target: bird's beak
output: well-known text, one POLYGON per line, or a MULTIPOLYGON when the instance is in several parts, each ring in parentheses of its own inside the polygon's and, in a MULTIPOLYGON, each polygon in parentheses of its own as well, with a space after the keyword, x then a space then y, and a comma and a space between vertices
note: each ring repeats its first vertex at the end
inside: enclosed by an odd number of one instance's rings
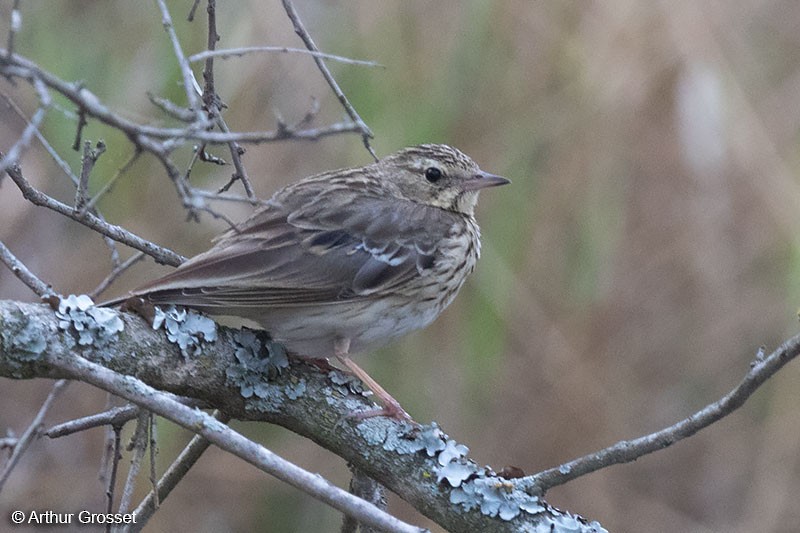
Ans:
POLYGON ((483 172, 480 172, 473 177, 463 182, 462 186, 465 191, 477 191, 485 188, 503 185, 511 183, 511 181, 506 178, 496 175, 483 172))

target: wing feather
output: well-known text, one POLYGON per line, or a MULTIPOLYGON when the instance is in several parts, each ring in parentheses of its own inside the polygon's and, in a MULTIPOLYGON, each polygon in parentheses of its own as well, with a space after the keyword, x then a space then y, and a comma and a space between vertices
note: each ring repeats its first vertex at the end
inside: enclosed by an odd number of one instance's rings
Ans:
POLYGON ((301 181, 293 188, 283 190, 238 228, 221 236, 212 249, 191 259, 166 276, 133 292, 155 303, 171 303, 210 308, 247 308, 335 303, 382 294, 415 277, 427 275, 435 263, 438 243, 462 215, 396 198, 389 198, 301 181))

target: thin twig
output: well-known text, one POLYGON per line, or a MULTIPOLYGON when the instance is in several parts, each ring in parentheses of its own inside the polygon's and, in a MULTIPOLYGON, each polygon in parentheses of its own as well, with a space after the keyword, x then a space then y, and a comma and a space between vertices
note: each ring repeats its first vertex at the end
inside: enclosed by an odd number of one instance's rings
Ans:
POLYGON ((245 203, 252 205, 264 205, 268 203, 268 200, 260 200, 257 198, 251 198, 244 196, 222 193, 224 192, 214 192, 201 189, 195 189, 193 188, 191 193, 197 196, 216 201, 221 201, 245 203))
POLYGON ((720 399, 672 426, 636 439, 621 441, 607 448, 530 476, 517 480, 519 487, 536 494, 543 494, 546 490, 600 469, 616 464, 631 462, 647 454, 663 449, 700 431, 739 408, 764 382, 800 353, 800 334, 786 341, 766 358, 759 354, 751 364, 751 368, 737 387, 720 399))
MULTIPOLYGON (((120 450, 121 446, 121 437, 122 425, 112 426, 113 434, 113 439, 111 447, 112 455, 108 456, 111 463, 111 470, 106 491, 106 496, 107 500, 106 505, 106 513, 113 513, 113 508, 114 494, 119 463, 121 456, 120 450)), ((105 531, 108 531, 108 526, 105 531)))
POLYGON ((113 268, 113 269, 93 290, 89 292, 89 296, 94 300, 97 300, 97 297, 107 290, 109 286, 113 283, 126 271, 137 262, 144 258, 145 256, 144 252, 138 251, 130 256, 127 260, 113 268))
MULTIPOLYGON (((241 182, 246 194, 251 200, 255 199, 255 194, 248 175, 242 161, 242 156, 246 151, 237 141, 233 141, 228 144, 235 171, 232 175, 229 184, 219 189, 222 192, 226 191, 234 182, 239 181, 241 182)), ((221 131, 229 134, 230 130, 220 114, 217 118, 217 124, 221 131)))
POLYGON ((102 140, 98 140, 94 149, 91 147, 91 141, 86 140, 84 144, 84 149, 81 164, 81 169, 80 178, 76 188, 75 210, 82 214, 88 209, 88 186, 90 174, 100 156, 106 151, 106 145, 102 140))
MULTIPOLYGON (((377 162, 378 159, 370 143, 370 139, 374 137, 374 134, 356 111, 343 92, 336 81, 322 58, 316 57, 314 59, 320 71, 352 121, 358 125, 362 135, 362 140, 365 147, 377 162)), ((291 1, 292 0, 282 0, 283 5, 286 12, 293 24, 295 31, 302 40, 308 49, 314 52, 320 52, 309 33, 304 26, 291 1)))
POLYGON ((278 46, 255 46, 251 47, 245 47, 215 50, 210 49, 187 57, 190 62, 202 61, 211 57, 218 57, 222 59, 226 59, 234 57, 241 57, 248 54, 267 52, 287 53, 291 54, 294 53, 306 55, 325 60, 330 60, 347 64, 369 67, 382 68, 386 68, 377 62, 366 60, 360 60, 313 50, 278 46))
POLYGON ((206 142, 212 144, 226 144, 231 142, 262 143, 289 140, 317 140, 323 137, 345 133, 363 133, 361 126, 354 122, 342 122, 323 127, 293 131, 284 129, 258 132, 221 132, 207 131, 208 126, 214 125, 212 121, 197 122, 185 128, 160 128, 133 122, 111 111, 103 105, 98 97, 86 88, 80 85, 66 82, 45 71, 32 62, 14 54, 7 64, 0 64, 0 74, 7 76, 40 81, 72 102, 81 110, 101 122, 125 133, 135 141, 143 136, 153 139, 206 142))
MULTIPOLYGON (((203 93, 203 100, 209 113, 214 119, 217 126, 221 131, 229 134, 230 130, 221 112, 224 105, 216 91, 214 80, 214 56, 208 56, 205 60, 203 75, 205 83, 203 93)), ((242 156, 245 152, 238 142, 232 140, 228 145, 235 171, 232 175, 229 183, 220 190, 225 190, 237 181, 241 182, 246 194, 249 198, 254 199, 255 194, 242 160, 242 156)), ((216 22, 216 1, 208 0, 207 11, 208 16, 207 33, 207 47, 209 52, 214 52, 220 37, 217 31, 216 22)))
POLYGON ((43 297, 54 294, 52 287, 40 279, 23 264, 5 245, 1 240, 0 243, 0 261, 6 265, 18 279, 19 279, 37 295, 43 297))
MULTIPOLYGON (((218 112, 218 97, 215 90, 214 79, 213 55, 206 57, 205 65, 203 70, 204 86, 202 97, 208 111, 214 113, 218 112)), ((213 52, 220 37, 216 28, 216 4, 215 0, 208 0, 207 5, 207 49, 213 52)))
POLYGON ((118 509, 119 514, 127 513, 129 509, 137 479, 147 447, 148 441, 148 432, 150 412, 145 410, 141 410, 137 418, 137 423, 127 451, 133 451, 131 463, 123 490, 118 509))
POLYGON ((84 109, 80 109, 78 113, 78 122, 72 148, 74 151, 78 151, 82 137, 83 131, 88 124, 86 117, 86 112, 84 109))
POLYGON ((208 206, 204 205, 205 206, 196 207, 195 210, 209 213, 213 218, 220 219, 227 223, 230 228, 233 229, 237 228, 238 224, 226 215, 215 210, 208 206))
MULTIPOLYGON (((131 524, 124 533, 134 533, 142 530, 158 508, 159 502, 163 502, 211 444, 208 440, 196 434, 169 467, 158 482, 156 491, 148 494, 133 512, 137 516, 136 524, 131 524)), ((225 425, 229 421, 230 417, 217 411, 211 415, 225 425)))
POLYGON ((173 47, 173 52, 178 61, 180 69, 182 74, 184 89, 189 107, 197 113, 197 118, 202 119, 200 112, 200 101, 195 86, 194 76, 192 72, 191 67, 184 54, 173 25, 172 20, 164 0, 157 0, 162 16, 162 24, 167 32, 173 47))
POLYGON ((188 123, 194 122, 195 114, 191 111, 170 101, 166 98, 147 92, 146 94, 151 103, 168 115, 178 120, 188 123))
POLYGON ((166 248, 159 246, 128 231, 119 226, 109 224, 97 216, 87 212, 82 215, 75 212, 72 208, 37 190, 25 179, 19 167, 15 165, 8 168, 6 172, 15 183, 22 193, 24 198, 36 205, 45 207, 68 217, 118 242, 125 244, 143 252, 152 257, 159 263, 176 266, 185 261, 184 257, 166 248))
POLYGON ((23 454, 34 439, 40 434, 42 423, 44 418, 57 396, 62 392, 69 382, 63 379, 56 382, 33 420, 26 430, 18 440, 15 446, 12 454, 0 475, 0 493, 4 485, 23 454))
MULTIPOLYGON (((79 192, 81 190, 86 191, 86 183, 80 178, 74 174, 70 166, 57 152, 37 128, 35 130, 35 136, 58 166, 76 187, 76 197, 79 198, 85 196, 79 192)), ((84 209, 78 209, 79 212, 84 211, 88 211, 103 221, 105 221, 104 217, 95 209, 95 203, 99 197, 101 197, 119 175, 119 171, 101 190, 98 194, 90 200, 84 209)), ((104 241, 110 250, 112 262, 116 267, 119 263, 119 253, 114 241, 107 236, 104 236, 104 241)), ((26 116, 16 103, 7 95, 3 93, 2 96, 20 118, 30 125, 31 121, 26 116)), ((88 181, 88 168, 85 176, 88 181)), ((84 116, 80 114, 81 120, 85 120, 84 116)), ((98 141, 98 152, 100 149, 100 141, 98 141)), ((137 149, 136 156, 142 151, 137 149)))
MULTIPOLYGON (((78 183, 78 178, 74 174, 70 166, 58 153, 37 128, 35 134, 36 139, 40 142, 59 168, 68 176, 72 179, 73 183, 78 183)), ((30 124, 30 120, 16 103, 10 96, 3 92, 1 93, 2 97, 11 108, 26 124, 30 124)), ((54 104, 52 107, 57 108, 58 106, 54 104)))
POLYGON ((51 98, 45 84, 40 79, 33 79, 32 84, 39 98, 40 104, 38 108, 29 121, 22 133, 14 144, 3 157, 0 157, 0 174, 8 170, 9 168, 18 163, 20 157, 29 144, 32 138, 36 133, 51 103, 51 98))
POLYGON ((191 7, 187 17, 187 21, 189 22, 193 22, 195 15, 196 10, 201 0, 194 0, 192 7, 191 7))
POLYGON ((10 57, 13 53, 15 42, 15 37, 21 27, 22 21, 21 11, 19 10, 20 0, 14 0, 12 7, 9 30, 7 42, 6 58, 10 57))
POLYGON ((58 438, 97 427, 108 425, 115 426, 122 426, 127 422, 137 417, 141 408, 133 404, 129 404, 124 406, 113 408, 107 411, 58 424, 45 431, 43 434, 48 437, 53 439, 58 438))
MULTIPOLYGON (((348 464, 352 475, 350 482, 349 489, 351 493, 371 503, 384 511, 387 507, 387 502, 384 487, 379 483, 365 474, 359 469, 352 464, 348 464)), ((345 516, 342 523, 341 533, 379 533, 371 527, 361 525, 353 518, 349 516, 345 516)))
POLYGON ((158 453, 157 438, 157 429, 156 416, 150 412, 149 421, 149 447, 150 453, 149 457, 151 492, 154 497, 154 508, 157 509, 160 505, 160 500, 158 496, 157 483, 157 472, 156 457, 158 453))
POLYGON ((111 190, 121 176, 127 172, 142 153, 141 149, 137 147, 129 159, 120 167, 117 170, 114 174, 98 191, 89 201, 87 205, 87 209, 93 209, 101 198, 111 190))

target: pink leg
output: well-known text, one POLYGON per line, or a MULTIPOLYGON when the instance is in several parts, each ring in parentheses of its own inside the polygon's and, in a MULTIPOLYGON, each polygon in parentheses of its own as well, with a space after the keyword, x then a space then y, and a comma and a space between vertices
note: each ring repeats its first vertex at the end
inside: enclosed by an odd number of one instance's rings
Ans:
POLYGON ((392 396, 351 359, 348 354, 350 342, 349 339, 337 339, 334 344, 334 351, 337 359, 349 370, 371 389, 384 405, 383 409, 378 409, 367 411, 354 413, 352 416, 359 419, 369 418, 377 416, 385 416, 401 420, 413 421, 410 416, 392 396))

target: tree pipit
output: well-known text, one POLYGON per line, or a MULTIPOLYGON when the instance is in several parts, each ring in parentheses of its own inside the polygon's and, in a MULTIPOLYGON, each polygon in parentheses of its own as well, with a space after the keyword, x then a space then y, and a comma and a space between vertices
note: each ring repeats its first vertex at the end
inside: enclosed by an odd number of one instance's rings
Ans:
POLYGON ((215 315, 231 315, 256 320, 293 355, 310 358, 335 357, 373 390, 384 408, 354 415, 360 418, 381 415, 410 419, 399 403, 352 361, 350 355, 378 347, 405 333, 427 326, 451 303, 480 256, 480 231, 473 214, 480 190, 509 183, 506 178, 483 172, 472 159, 448 145, 426 144, 401 150, 367 166, 333 171, 309 177, 279 190, 265 205, 237 227, 218 237, 211 249, 188 260, 171 273, 132 292, 152 304, 185 306, 215 315))

